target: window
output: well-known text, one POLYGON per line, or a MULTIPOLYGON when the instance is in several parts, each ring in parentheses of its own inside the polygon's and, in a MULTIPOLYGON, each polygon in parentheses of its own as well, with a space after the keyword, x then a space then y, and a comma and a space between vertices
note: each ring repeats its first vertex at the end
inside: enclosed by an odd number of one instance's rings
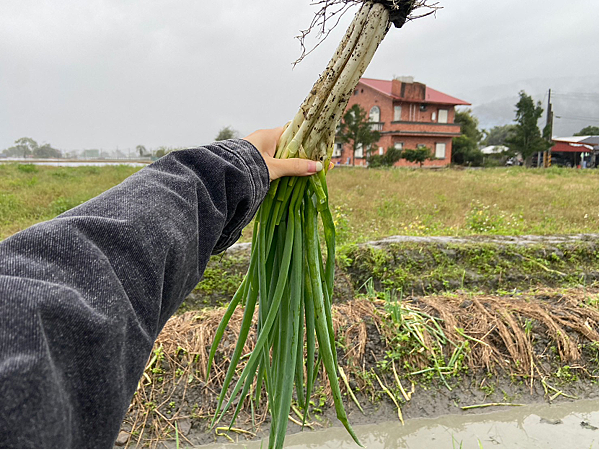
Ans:
POLYGON ((438 112, 438 123, 448 123, 448 110, 444 109, 439 109, 438 112))
POLYGON ((341 143, 335 143, 334 149, 332 153, 332 157, 341 157, 343 144, 341 143))
POLYGON ((409 121, 413 121, 415 122, 419 121, 418 109, 418 105, 413 103, 412 103, 410 104, 409 105, 409 121))
POLYGON ((379 154, 381 157, 384 153, 384 151, 383 147, 379 147, 379 154))
POLYGON ((371 129, 374 131, 381 131, 382 129, 382 125, 380 122, 380 108, 377 106, 373 106, 370 111, 369 114, 369 120, 371 123, 371 129))
POLYGON ((445 159, 446 155, 446 144, 444 143, 436 143, 435 146, 435 157, 439 159, 445 159))
POLYGON ((436 120, 436 112, 433 112, 432 115, 432 122, 435 122, 436 120))
POLYGON ((420 107, 420 111, 423 112, 427 111, 427 105, 425 104, 421 104, 420 107))
POLYGON ((369 114, 369 121, 372 122, 380 122, 380 108, 377 106, 373 106, 370 111, 369 114))
POLYGON ((402 108, 400 105, 396 105, 395 107, 394 105, 394 121, 399 121, 401 120, 401 116, 402 108))
POLYGON ((356 149, 355 152, 355 158, 362 158, 364 157, 364 153, 362 144, 358 144, 356 149))
POLYGON ((355 89, 354 91, 354 95, 358 95, 359 93, 358 89, 355 89))
POLYGON ((401 142, 398 142, 394 143, 394 148, 398 150, 402 150, 403 148, 403 143, 401 142))

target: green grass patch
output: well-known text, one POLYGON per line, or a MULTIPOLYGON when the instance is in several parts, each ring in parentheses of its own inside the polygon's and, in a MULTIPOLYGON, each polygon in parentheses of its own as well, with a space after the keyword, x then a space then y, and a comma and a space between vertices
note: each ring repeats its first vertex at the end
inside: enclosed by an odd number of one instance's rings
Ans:
POLYGON ((582 170, 555 168, 544 170, 517 168, 496 168, 477 170, 463 170, 367 169, 340 168, 332 171, 328 176, 330 203, 338 231, 338 243, 369 241, 393 235, 407 235, 420 236, 437 235, 462 236, 479 234, 494 235, 598 233, 598 170, 582 170))
POLYGON ((48 220, 100 194, 119 183, 132 174, 140 168, 123 165, 98 167, 94 166, 68 167, 39 166, 31 164, 0 164, 0 240, 36 223, 48 220))
MULTIPOLYGON (((580 170, 560 168, 545 170, 518 168, 494 168, 478 170, 438 170, 337 168, 328 175, 331 208, 337 231, 338 245, 358 243, 394 235, 411 235, 416 236, 439 235, 464 236, 477 234, 494 235, 598 233, 599 170, 580 170)), ((0 164, 0 240, 40 221, 47 220, 103 192, 137 171, 138 167, 118 166, 51 167, 28 164, 0 164)), ((244 230, 242 241, 251 241, 251 225, 244 230)))

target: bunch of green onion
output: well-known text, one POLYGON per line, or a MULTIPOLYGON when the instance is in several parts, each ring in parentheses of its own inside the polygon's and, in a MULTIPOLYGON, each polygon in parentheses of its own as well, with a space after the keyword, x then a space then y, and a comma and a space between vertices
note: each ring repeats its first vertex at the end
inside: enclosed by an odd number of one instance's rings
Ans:
POLYGON ((231 426, 239 413, 244 400, 256 379, 255 393, 257 404, 264 383, 266 389, 269 408, 272 419, 269 440, 269 448, 282 448, 295 384, 296 401, 303 410, 305 422, 311 396, 321 361, 327 373, 338 418, 356 442, 360 445, 347 419, 337 377, 337 358, 331 312, 335 259, 335 229, 328 203, 328 196, 325 175, 332 155, 336 127, 353 91, 389 28, 389 12, 381 3, 365 2, 355 16, 336 52, 296 115, 286 128, 277 146, 276 158, 301 157, 323 162, 325 170, 309 177, 285 177, 274 181, 255 219, 250 265, 246 276, 231 302, 218 328, 209 356, 208 372, 226 327, 236 307, 241 304, 245 308, 239 337, 219 397, 213 424, 219 421, 239 395, 231 426), (225 404, 225 399, 239 362, 258 303, 257 342, 225 404), (318 217, 322 220, 326 247, 326 258, 324 263, 318 232, 318 217))

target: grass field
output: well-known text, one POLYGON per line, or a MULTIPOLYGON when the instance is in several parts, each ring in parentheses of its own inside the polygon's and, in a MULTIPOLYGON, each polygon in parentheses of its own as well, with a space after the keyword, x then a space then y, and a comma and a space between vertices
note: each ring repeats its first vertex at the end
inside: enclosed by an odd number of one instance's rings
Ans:
POLYGON ((499 168, 476 170, 443 170, 439 171, 402 169, 386 170, 343 169, 335 170, 330 174, 330 202, 341 241, 350 240, 358 242, 393 235, 458 235, 491 234, 511 235, 526 234, 565 234, 598 231, 598 196, 599 192, 598 171, 553 168, 546 170, 518 168, 499 168))
MULTIPOLYGON (((598 233, 599 187, 598 170, 505 168, 474 170, 438 170, 337 168, 329 174, 330 204, 336 223, 339 243, 359 242, 394 235, 553 234, 598 233)), ((128 166, 80 167, 56 167, 12 164, 0 164, 0 240, 35 223, 49 219, 95 196, 117 184, 140 169, 128 166)), ((251 228, 247 228, 242 239, 248 241, 251 236, 251 228)))
POLYGON ((40 166, 29 164, 0 164, 0 240, 36 223, 48 220, 96 196, 119 183, 139 169, 131 166, 111 166, 97 167, 93 166, 75 167, 62 167, 40 166))

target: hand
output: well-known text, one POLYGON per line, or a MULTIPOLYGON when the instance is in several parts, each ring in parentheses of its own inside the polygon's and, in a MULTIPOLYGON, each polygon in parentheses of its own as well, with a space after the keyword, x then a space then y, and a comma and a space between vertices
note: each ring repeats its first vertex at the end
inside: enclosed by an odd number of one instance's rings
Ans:
POLYGON ((277 144, 284 129, 282 126, 277 128, 257 130, 243 139, 254 145, 259 151, 263 157, 267 165, 271 181, 284 176, 309 176, 324 169, 322 163, 310 160, 297 158, 283 159, 277 159, 273 157, 275 153, 277 144))

